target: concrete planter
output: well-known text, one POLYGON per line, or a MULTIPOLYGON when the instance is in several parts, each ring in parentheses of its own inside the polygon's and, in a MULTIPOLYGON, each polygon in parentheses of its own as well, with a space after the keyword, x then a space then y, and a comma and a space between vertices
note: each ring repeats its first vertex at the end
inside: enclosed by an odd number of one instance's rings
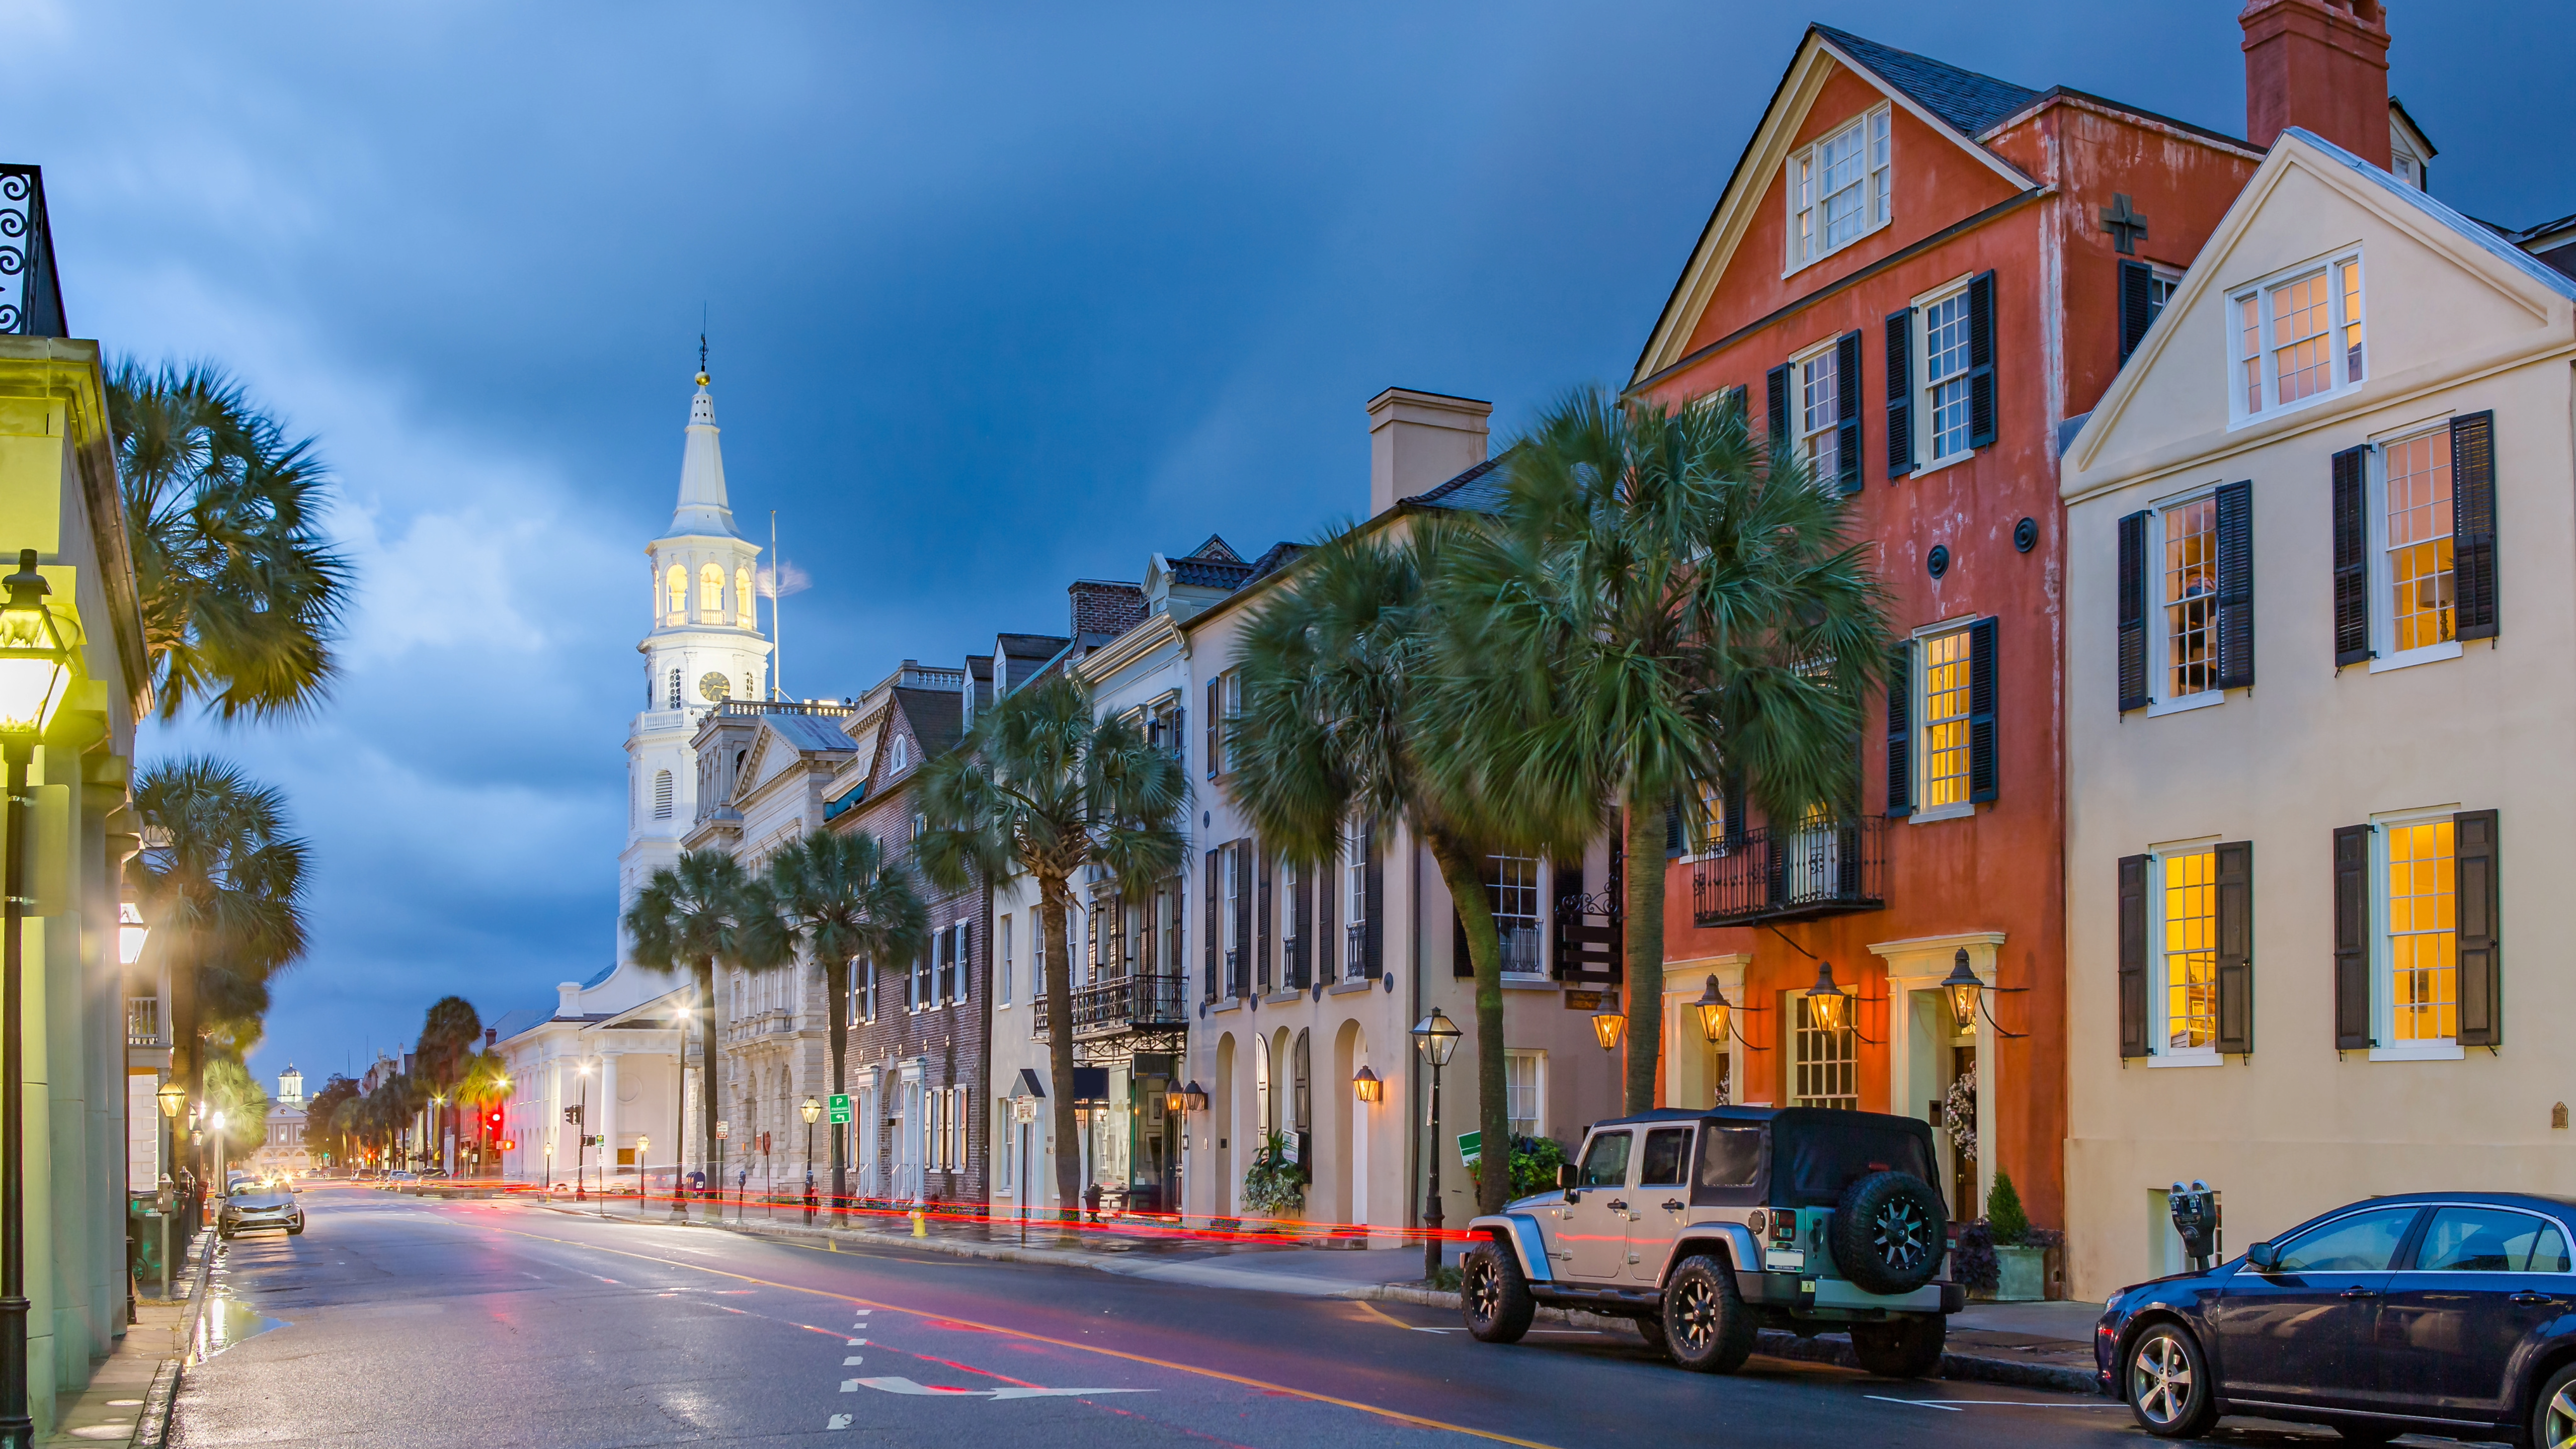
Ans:
POLYGON ((1994 1250, 1999 1266, 1998 1285, 1988 1298, 1997 1302, 2042 1302, 2046 1296, 2045 1248, 2024 1246, 1997 1246, 1994 1250))

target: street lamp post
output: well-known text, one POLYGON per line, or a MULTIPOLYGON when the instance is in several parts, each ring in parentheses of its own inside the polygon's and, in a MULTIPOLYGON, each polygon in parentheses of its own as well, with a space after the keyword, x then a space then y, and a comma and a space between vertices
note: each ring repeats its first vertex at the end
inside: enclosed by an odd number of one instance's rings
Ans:
POLYGON ((588 1076, 588 1062, 584 1061, 577 1064, 577 1073, 580 1077, 582 1098, 579 1115, 576 1121, 576 1202, 586 1201, 586 1150, 589 1138, 587 1104, 588 1076))
POLYGON ((638 1207, 639 1221, 644 1211, 649 1191, 649 1154, 650 1140, 648 1135, 639 1134, 637 1139, 636 1160, 638 1172, 638 1207))
POLYGON ((813 1129, 823 1110, 822 1103, 810 1094, 800 1105, 799 1110, 806 1125, 804 1187, 803 1202, 806 1220, 810 1224, 814 1219, 818 1206, 813 1165, 813 1129))
POLYGON ((1436 1280, 1442 1257, 1441 1232, 1443 1221, 1439 1168, 1440 1122, 1440 1072, 1454 1052, 1460 1037, 1459 1028, 1437 1007, 1411 1030, 1418 1047, 1433 1069, 1429 1105, 1429 1136, 1426 1145, 1427 1183, 1424 1213, 1426 1281, 1436 1280))
MULTIPOLYGON (((165 1301, 171 1297, 172 1267, 170 1256, 170 1222, 177 1209, 175 1180, 164 1174, 164 1179, 174 1181, 174 1191, 162 1194, 161 1241, 162 1296, 165 1301)), ((165 1121, 174 1124, 180 1110, 185 1104, 185 1088, 173 1079, 164 1083, 155 1096, 165 1121)), ((166 1129, 175 1156, 176 1139, 175 1125, 166 1129)))
POLYGON ((23 915, 29 886, 25 866, 29 793, 27 774, 36 744, 66 695, 71 677, 71 650, 45 601, 50 586, 36 568, 37 550, 20 552, 18 571, 1 580, 9 597, 0 610, 0 756, 5 756, 5 867, 0 867, 0 894, 6 894, 0 944, 0 1444, 9 1449, 32 1449, 33 1433, 28 1380, 28 1299, 25 1292, 25 1139, 22 962, 23 915))

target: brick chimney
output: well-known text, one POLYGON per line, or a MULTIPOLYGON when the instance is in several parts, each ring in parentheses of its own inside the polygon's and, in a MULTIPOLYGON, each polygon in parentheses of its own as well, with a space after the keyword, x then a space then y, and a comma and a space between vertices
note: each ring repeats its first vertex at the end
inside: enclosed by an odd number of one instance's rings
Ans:
POLYGON ((1371 442, 1371 517, 1384 512, 1398 501, 1429 490, 1486 460, 1491 403, 1390 387, 1368 402, 1371 442))
POLYGON ((2390 40, 2384 5, 2377 0, 2253 0, 2240 14, 2247 79, 2247 136, 2255 145, 2268 147, 2286 127, 2300 126, 2385 169, 2392 163, 2387 71, 2390 40))

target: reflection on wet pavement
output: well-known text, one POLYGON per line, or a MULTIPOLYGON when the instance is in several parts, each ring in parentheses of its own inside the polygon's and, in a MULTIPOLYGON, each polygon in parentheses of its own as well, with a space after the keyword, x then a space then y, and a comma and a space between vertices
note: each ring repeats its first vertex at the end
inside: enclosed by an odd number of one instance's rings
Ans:
POLYGON ((246 1304, 229 1298, 210 1297, 200 1318, 191 1351, 193 1361, 200 1363, 224 1349, 253 1336, 290 1325, 288 1321, 265 1316, 246 1304))

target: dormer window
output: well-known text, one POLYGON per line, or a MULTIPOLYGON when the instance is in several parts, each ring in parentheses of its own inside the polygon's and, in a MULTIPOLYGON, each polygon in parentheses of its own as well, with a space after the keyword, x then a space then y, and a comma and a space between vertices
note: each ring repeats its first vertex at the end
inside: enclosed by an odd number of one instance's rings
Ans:
POLYGON ((901 773, 908 765, 908 739, 898 734, 892 740, 889 751, 888 774, 901 773))
POLYGON ((1786 170, 1789 215, 1787 271, 1792 272, 1834 253, 1892 220, 1891 109, 1884 103, 1791 155, 1786 170))

